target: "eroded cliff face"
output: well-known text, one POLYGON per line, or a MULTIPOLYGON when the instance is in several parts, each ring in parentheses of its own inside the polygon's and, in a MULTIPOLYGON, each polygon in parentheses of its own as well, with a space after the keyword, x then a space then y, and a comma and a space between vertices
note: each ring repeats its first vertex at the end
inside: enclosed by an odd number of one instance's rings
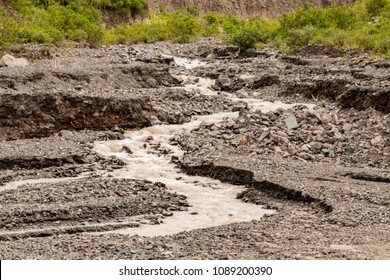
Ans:
POLYGON ((162 5, 169 11, 185 8, 193 6, 202 11, 215 11, 223 13, 231 13, 236 16, 245 17, 259 16, 264 17, 275 17, 287 12, 292 11, 302 6, 305 2, 311 3, 317 6, 324 6, 329 5, 333 2, 344 5, 349 5, 354 3, 354 0, 279 0, 230 0, 232 1, 224 0, 150 0, 149 4, 152 10, 158 10, 162 5))

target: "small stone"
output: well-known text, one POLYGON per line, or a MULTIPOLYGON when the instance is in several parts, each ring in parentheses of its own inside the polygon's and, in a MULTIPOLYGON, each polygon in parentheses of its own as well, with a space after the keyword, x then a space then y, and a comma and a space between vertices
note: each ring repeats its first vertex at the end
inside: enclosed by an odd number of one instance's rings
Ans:
POLYGON ((249 94, 244 90, 240 90, 236 91, 236 93, 237 97, 242 98, 249 98, 249 94))
POLYGON ((156 116, 152 116, 151 115, 150 120, 152 126, 161 124, 161 122, 156 116))
POLYGON ((186 84, 194 84, 199 82, 200 81, 199 77, 191 76, 190 75, 187 79, 186 84))
POLYGON ((297 120, 295 116, 291 116, 289 117, 284 120, 286 125, 287 129, 294 129, 299 127, 298 122, 297 124, 297 120))
POLYGON ((265 132, 262 132, 261 136, 259 138, 259 142, 263 141, 269 134, 269 131, 265 132))
POLYGON ((242 145, 246 143, 247 143, 248 139, 246 135, 240 135, 236 136, 232 141, 232 144, 238 145, 242 145))
POLYGON ((344 132, 348 132, 352 129, 353 125, 349 123, 344 123, 342 129, 344 132))
POLYGON ((220 76, 220 78, 219 76, 217 80, 216 78, 215 84, 217 87, 222 88, 226 87, 230 85, 230 80, 229 78, 224 76, 220 76))
POLYGON ((303 146, 302 144, 301 151, 305 152, 309 152, 310 150, 308 145, 306 144, 304 144, 303 146))
POLYGON ((371 139, 370 143, 373 145, 379 144, 381 142, 382 138, 383 137, 379 135, 375 137, 376 138, 371 139))
POLYGON ((316 142, 312 142, 311 141, 310 146, 314 148, 312 149, 318 150, 318 151, 322 149, 323 146, 322 143, 316 142))
POLYGON ((323 154, 327 157, 334 157, 334 152, 332 150, 328 149, 323 149, 321 150, 323 154))
POLYGON ((132 152, 130 148, 126 146, 123 146, 122 148, 122 152, 125 152, 129 154, 132 154, 132 152))
POLYGON ((73 132, 72 132, 68 130, 64 130, 60 131, 58 135, 61 137, 66 138, 70 138, 74 136, 73 132))
POLYGON ((257 76, 253 75, 249 75, 246 74, 239 76, 239 81, 245 83, 249 84, 253 83, 258 79, 257 76))
POLYGON ((115 126, 110 130, 114 132, 124 133, 124 130, 117 126, 115 126))
POLYGON ((178 75, 172 75, 173 82, 176 84, 181 84, 185 81, 178 75))

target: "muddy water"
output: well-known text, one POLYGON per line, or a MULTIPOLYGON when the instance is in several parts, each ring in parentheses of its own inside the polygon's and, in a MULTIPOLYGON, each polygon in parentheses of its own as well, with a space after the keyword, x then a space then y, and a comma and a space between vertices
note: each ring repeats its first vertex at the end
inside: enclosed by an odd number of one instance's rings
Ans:
POLYGON ((170 191, 185 195, 190 206, 188 211, 177 212, 171 217, 166 218, 163 224, 157 225, 146 225, 136 228, 116 230, 115 233, 136 234, 147 236, 166 235, 199 228, 204 228, 237 222, 250 221, 254 219, 258 219, 265 214, 271 214, 275 211, 265 210, 260 206, 243 203, 235 197, 239 192, 243 190, 243 186, 236 186, 222 183, 216 180, 200 177, 188 176, 180 172, 171 161, 172 156, 181 157, 183 153, 177 145, 169 144, 174 135, 184 131, 188 132, 200 125, 214 123, 239 117, 237 113, 221 113, 195 118, 191 122, 181 125, 157 125, 140 130, 126 133, 126 140, 118 141, 103 142, 95 144, 95 151, 105 156, 115 156, 127 163, 125 168, 111 173, 114 177, 144 179, 154 182, 163 182, 170 191))
MULTIPOLYGON (((126 162, 126 168, 110 173, 113 177, 125 178, 146 179, 153 182, 163 182, 170 191, 185 195, 190 205, 187 211, 175 212, 173 216, 166 218, 162 224, 156 225, 144 225, 138 228, 129 228, 112 231, 116 233, 149 236, 168 235, 180 232, 238 222, 250 221, 254 219, 258 219, 265 214, 272 214, 276 212, 264 209, 257 205, 244 203, 236 198, 237 194, 243 190, 245 186, 236 186, 223 183, 219 181, 203 177, 188 176, 182 173, 171 160, 173 156, 179 158, 183 156, 183 151, 171 140, 179 133, 188 132, 202 125, 209 125, 230 119, 236 119, 239 113, 220 113, 208 116, 202 116, 194 118, 188 123, 181 125, 157 125, 140 130, 127 132, 125 140, 96 143, 94 150, 104 156, 115 156, 126 162)), ((235 98, 233 94, 230 99, 234 101, 245 101, 251 110, 273 111, 280 108, 285 109, 291 108, 299 104, 285 104, 281 102, 271 102, 248 98, 244 99, 235 98)), ((215 82, 210 79, 199 78, 198 82, 184 86, 187 90, 206 95, 216 95, 217 93, 209 88, 215 82)), ((175 58, 176 64, 189 70, 206 64, 198 60, 191 60, 180 58, 175 58)), ((310 109, 310 104, 304 104, 310 109)), ((185 76, 181 77, 186 80, 185 76)))
POLYGON ((191 60, 187 58, 179 57, 174 57, 174 62, 175 60, 176 65, 183 67, 189 70, 202 66, 205 66, 206 64, 206 62, 203 62, 197 59, 191 60))

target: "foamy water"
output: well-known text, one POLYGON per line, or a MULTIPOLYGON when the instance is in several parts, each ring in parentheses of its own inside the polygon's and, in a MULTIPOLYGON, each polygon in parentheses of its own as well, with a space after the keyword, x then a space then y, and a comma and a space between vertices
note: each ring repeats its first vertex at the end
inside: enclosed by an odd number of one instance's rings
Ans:
POLYGON ((204 66, 206 65, 206 62, 203 62, 197 59, 191 60, 187 58, 179 57, 174 57, 174 60, 177 65, 185 68, 189 70, 193 69, 197 67, 204 66))
POLYGON ((221 113, 213 115, 199 117, 184 125, 158 125, 131 132, 126 132, 126 140, 96 143, 94 150, 104 156, 115 156, 126 162, 126 167, 110 174, 118 178, 125 178, 146 179, 153 182, 161 182, 165 184, 169 191, 185 195, 190 206, 186 212, 175 212, 173 216, 165 219, 163 224, 157 225, 143 225, 138 228, 121 229, 112 232, 127 234, 136 234, 148 236, 166 235, 194 229, 216 226, 237 222, 250 221, 254 219, 258 219, 265 214, 271 214, 275 211, 265 210, 260 206, 244 203, 236 199, 236 195, 244 189, 244 187, 227 184, 206 177, 190 176, 182 173, 171 161, 172 156, 181 157, 183 153, 177 145, 170 144, 170 140, 176 134, 184 131, 188 132, 202 124, 210 124, 239 117, 237 113, 221 113), (161 155, 161 151, 165 151, 166 155, 161 155))

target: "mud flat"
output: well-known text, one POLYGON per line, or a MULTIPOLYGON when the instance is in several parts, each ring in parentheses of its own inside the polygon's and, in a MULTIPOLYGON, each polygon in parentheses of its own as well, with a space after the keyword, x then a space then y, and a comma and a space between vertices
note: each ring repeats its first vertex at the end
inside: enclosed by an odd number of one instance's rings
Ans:
MULTIPOLYGON (((390 184, 389 62, 322 46, 311 46, 288 56, 271 49, 242 52, 238 48, 210 40, 202 40, 196 43, 184 45, 161 43, 151 45, 115 46, 94 49, 52 50, 53 56, 39 59, 22 68, 1 68, 0 105, 0 255, 2 259, 38 258, 43 259, 338 259, 390 259, 390 184)), ((24 53, 37 52, 38 46, 24 46, 24 53)))

